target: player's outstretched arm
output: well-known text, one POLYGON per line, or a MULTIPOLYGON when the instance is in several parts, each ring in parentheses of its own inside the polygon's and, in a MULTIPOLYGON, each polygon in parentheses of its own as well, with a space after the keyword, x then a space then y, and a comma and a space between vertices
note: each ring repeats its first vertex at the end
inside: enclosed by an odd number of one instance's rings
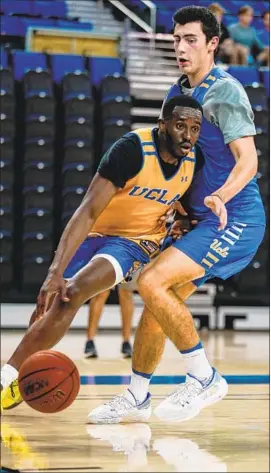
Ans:
POLYGON ((100 176, 97 172, 88 189, 82 202, 68 223, 62 235, 53 260, 48 272, 45 282, 43 284, 38 297, 38 313, 42 313, 46 311, 48 302, 52 294, 60 293, 62 301, 67 301, 66 286, 63 276, 63 273, 74 254, 81 244, 86 238, 98 217, 110 201, 117 191, 117 187, 110 181, 100 176))
POLYGON ((235 140, 228 144, 237 162, 223 185, 212 194, 218 194, 225 205, 228 202, 240 192, 251 180, 256 175, 258 166, 258 159, 253 136, 248 136, 235 140))

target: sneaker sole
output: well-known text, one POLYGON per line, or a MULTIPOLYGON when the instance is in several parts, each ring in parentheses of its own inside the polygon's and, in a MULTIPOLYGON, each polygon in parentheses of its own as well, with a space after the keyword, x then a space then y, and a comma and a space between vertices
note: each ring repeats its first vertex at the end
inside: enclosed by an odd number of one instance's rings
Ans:
POLYGON ((146 411, 143 416, 142 414, 121 417, 115 418, 103 418, 103 419, 92 417, 89 414, 87 423, 92 424, 114 424, 127 423, 142 422, 146 422, 149 418, 150 417, 152 412, 150 407, 147 413, 146 411))
POLYGON ((159 419, 164 421, 179 422, 183 422, 191 419, 197 416, 201 411, 203 409, 221 400, 227 395, 228 391, 228 385, 225 379, 222 378, 219 391, 210 396, 205 400, 203 400, 188 413, 182 415, 178 417, 178 411, 166 410, 166 408, 162 407, 161 408, 159 404, 154 411, 154 413, 159 419))
POLYGON ((2 412, 8 410, 10 410, 18 406, 22 403, 23 403, 23 400, 22 400, 18 402, 11 405, 12 406, 6 407, 2 407, 2 412))

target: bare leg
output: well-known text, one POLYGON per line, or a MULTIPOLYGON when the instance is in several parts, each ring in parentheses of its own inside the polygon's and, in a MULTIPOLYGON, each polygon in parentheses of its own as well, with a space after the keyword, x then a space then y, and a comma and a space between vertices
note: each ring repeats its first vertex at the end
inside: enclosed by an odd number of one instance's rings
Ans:
POLYGON ((110 289, 99 294, 92 298, 89 304, 89 316, 88 323, 87 336, 88 340, 93 340, 96 335, 98 324, 105 304, 110 294, 110 289))
POLYGON ((129 341, 129 340, 131 336, 131 328, 133 312, 134 311, 133 298, 132 292, 125 289, 121 287, 118 287, 118 292, 121 312, 122 320, 122 333, 123 341, 129 341))
POLYGON ((238 64, 242 65, 246 65, 248 64, 248 60, 249 50, 248 48, 240 44, 238 44, 236 45, 238 57, 238 64))
MULTIPOLYGON (((38 308, 35 308, 30 318, 29 323, 29 327, 37 320, 38 320, 44 316, 42 314, 38 314, 37 309, 38 308)), ((48 306, 48 311, 51 307, 54 300, 55 296, 56 295, 53 295, 50 300, 48 306)))
POLYGON ((166 334, 179 350, 184 350, 189 349, 197 344, 199 339, 193 321, 190 311, 174 292, 173 288, 178 284, 185 284, 193 280, 201 277, 205 274, 205 270, 182 252, 175 248, 171 247, 164 251, 154 262, 152 266, 143 270, 139 278, 138 283, 139 291, 146 305, 153 314, 163 330, 166 334))
MULTIPOLYGON (((134 342, 132 364, 133 369, 139 372, 146 373, 151 375, 157 367, 161 359, 164 349, 166 338, 166 336, 164 332, 154 316, 145 305, 141 319, 137 328, 134 342)), ((183 286, 176 286, 174 290, 180 299, 184 302, 197 288, 191 281, 183 286)))
POLYGON ((75 315, 82 304, 100 292, 112 287, 115 283, 115 272, 113 267, 109 261, 101 257, 88 264, 73 277, 69 280, 67 284, 70 301, 66 303, 60 302, 60 297, 56 295, 52 306, 42 318, 29 327, 22 340, 8 362, 12 366, 18 370, 26 358, 37 351, 52 348, 64 335, 70 326, 75 315))

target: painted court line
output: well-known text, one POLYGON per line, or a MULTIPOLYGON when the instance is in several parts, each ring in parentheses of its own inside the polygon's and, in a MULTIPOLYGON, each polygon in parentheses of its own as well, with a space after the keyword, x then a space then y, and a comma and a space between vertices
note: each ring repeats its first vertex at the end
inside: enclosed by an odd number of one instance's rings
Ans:
MULTIPOLYGON (((85 375, 80 377, 81 385, 125 385, 130 383, 130 376, 128 375, 121 376, 117 375, 103 375, 87 376, 85 375)), ((270 384, 270 379, 269 375, 224 375, 225 378, 229 384, 270 384)), ((185 376, 171 375, 156 375, 151 380, 151 384, 157 385, 168 384, 177 384, 181 383, 185 381, 185 376)))

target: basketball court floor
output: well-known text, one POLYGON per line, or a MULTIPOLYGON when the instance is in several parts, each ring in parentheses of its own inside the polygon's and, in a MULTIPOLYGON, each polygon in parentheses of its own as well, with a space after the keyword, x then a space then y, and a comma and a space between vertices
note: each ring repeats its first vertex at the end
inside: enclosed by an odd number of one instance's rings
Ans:
MULTIPOLYGON (((81 331, 72 331, 55 347, 76 361, 81 377, 81 387, 78 397, 71 407, 61 413, 50 415, 40 414, 24 404, 3 414, 1 433, 1 471, 40 472, 56 473, 67 472, 168 472, 269 472, 269 334, 265 332, 209 332, 201 333, 209 359, 229 381, 229 394, 223 401, 202 411, 198 417, 183 423, 164 423, 152 415, 148 424, 111 425, 90 425, 86 423, 88 411, 125 389, 129 380, 130 360, 123 360, 120 354, 121 336, 116 332, 101 332, 97 338, 98 360, 83 360, 82 356, 86 335, 81 331)), ((154 377, 151 387, 154 407, 183 379, 184 369, 179 353, 172 344, 168 341, 163 359, 154 377)), ((6 361, 24 332, 2 331, 2 362, 6 361)))

